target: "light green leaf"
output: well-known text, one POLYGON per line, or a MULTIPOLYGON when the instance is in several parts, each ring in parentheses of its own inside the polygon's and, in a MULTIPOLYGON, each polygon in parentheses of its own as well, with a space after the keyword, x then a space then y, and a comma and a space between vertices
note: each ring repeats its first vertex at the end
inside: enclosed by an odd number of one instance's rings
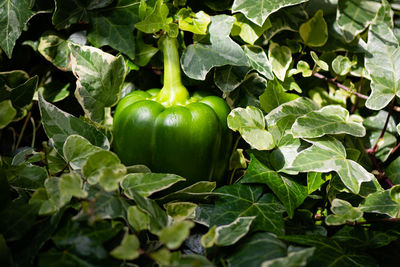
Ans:
POLYGON ((289 6, 291 6, 305 2, 309 0, 235 0, 232 6, 232 13, 239 12, 243 13, 246 17, 257 25, 262 26, 265 21, 270 14, 277 11, 282 8, 289 6))
POLYGON ((150 222, 149 216, 144 212, 140 210, 137 206, 130 206, 127 210, 127 218, 129 223, 135 230, 135 231, 139 232, 143 230, 147 230, 150 222))
POLYGON ((163 0, 157 0, 157 1, 152 12, 142 21, 135 24, 135 27, 139 30, 146 33, 155 33, 159 31, 159 30, 163 30, 168 32, 169 28, 167 18, 169 11, 168 7, 163 2, 163 0))
POLYGON ((393 201, 390 195, 390 190, 385 191, 373 193, 367 196, 365 200, 360 204, 359 208, 364 212, 368 212, 381 214, 385 214, 391 217, 398 218, 399 218, 400 210, 400 204, 397 203, 393 201))
POLYGON ((118 0, 113 6, 103 10, 98 10, 92 13, 90 19, 91 23, 91 27, 88 33, 87 37, 90 43, 99 48, 103 46, 108 45, 117 50, 127 55, 132 59, 135 57, 135 41, 133 33, 134 30, 134 26, 139 20, 138 14, 139 0, 118 0))
POLYGON ((332 68, 334 72, 338 75, 343 76, 349 73, 354 64, 349 58, 341 55, 339 55, 333 60, 332 64, 332 68))
POLYGON ((276 79, 273 80, 268 82, 267 88, 266 89, 264 93, 259 97, 260 101, 260 104, 263 110, 267 113, 268 113, 282 104, 289 102, 298 98, 299 98, 299 96, 295 94, 287 93, 285 92, 281 83, 281 82, 276 79))
POLYGON ((292 134, 287 131, 286 127, 292 126, 283 124, 278 127, 276 126, 271 126, 270 128, 276 142, 276 147, 271 153, 269 159, 272 166, 274 170, 292 175, 298 174, 298 171, 292 171, 288 169, 299 152, 301 145, 301 140, 297 138, 293 138, 292 134), (278 128, 278 130, 275 129, 278 128))
POLYGON ((371 24, 368 34, 367 51, 365 58, 365 66, 371 78, 371 88, 372 92, 366 102, 366 107, 370 109, 377 110, 383 109, 396 95, 400 97, 400 52, 399 43, 394 34, 390 26, 381 20, 385 15, 385 5, 382 5, 375 20, 371 24))
POLYGON ((289 246, 288 251, 288 253, 286 257, 281 257, 274 259, 269 260, 262 263, 261 267, 297 267, 306 266, 308 258, 310 258, 313 254, 315 250, 315 248, 314 247, 308 248, 300 248, 289 246))
MULTIPOLYGON (((380 110, 376 115, 370 116, 364 119, 363 124, 367 129, 377 130, 381 131, 383 128, 385 124, 385 122, 388 116, 388 112, 384 110, 380 110)), ((390 133, 394 134, 397 132, 396 127, 396 123, 393 117, 394 116, 390 116, 387 126, 386 131, 390 132, 390 133)))
POLYGON ((400 204, 400 185, 396 185, 392 187, 391 186, 389 193, 391 199, 398 204, 400 204))
POLYGON ((337 23, 341 32, 342 32, 344 38, 347 42, 351 42, 356 36, 364 31, 372 21, 376 15, 380 5, 381 4, 373 1, 357 0, 347 1, 349 0, 338 0, 338 12, 337 23))
POLYGON ((109 149, 109 142, 106 136, 95 128, 95 127, 59 109, 55 106, 45 101, 39 93, 39 107, 44 129, 51 142, 53 142, 55 148, 58 153, 62 155, 63 147, 64 144, 69 135, 76 134, 86 138, 93 144, 104 149, 109 149))
POLYGON ((180 247, 183 242, 187 239, 190 233, 190 229, 194 227, 195 225, 193 222, 189 221, 179 221, 171 225, 164 228, 163 228, 159 234, 160 241, 164 244, 170 249, 176 249, 180 247))
POLYGON ((243 178, 241 179, 241 183, 259 183, 266 184, 270 188, 283 204, 289 216, 289 218, 293 218, 294 214, 296 208, 301 205, 308 195, 307 187, 303 185, 294 179, 290 177, 282 175, 275 171, 271 169, 265 164, 258 160, 254 154, 251 154, 251 160, 247 170, 243 178))
POLYGON ((239 87, 241 83, 245 80, 248 73, 251 69, 249 67, 245 66, 237 66, 227 65, 220 67, 216 67, 214 73, 214 81, 215 83, 218 87, 220 89, 224 92, 230 92, 234 91, 237 87, 239 87))
POLYGON ((198 206, 194 203, 188 202, 172 202, 164 205, 165 209, 166 209, 166 213, 174 219, 174 221, 181 221, 190 218, 190 219, 194 218, 196 207, 198 206))
POLYGON ((70 50, 68 46, 68 40, 66 40, 53 33, 44 33, 39 40, 38 52, 47 60, 53 64, 58 68, 64 71, 70 71, 71 67, 69 64, 69 58, 70 50))
POLYGON ((60 191, 62 194, 69 195, 79 198, 86 198, 87 196, 87 192, 82 189, 83 185, 83 182, 80 175, 78 173, 74 172, 69 172, 71 173, 64 174, 60 177, 59 184, 60 191))
POLYGON ((255 107, 249 106, 245 109, 241 108, 237 108, 231 111, 231 112, 228 116, 228 127, 234 131, 239 131, 244 140, 250 144, 250 145, 259 150, 271 150, 274 146, 274 141, 272 136, 270 132, 265 129, 265 120, 262 111, 255 107))
POLYGON ((240 217, 249 217, 256 216, 252 229, 254 231, 266 231, 278 234, 283 234, 284 228, 282 214, 284 211, 283 207, 273 194, 268 193, 263 195, 263 188, 260 186, 251 186, 238 183, 237 184, 221 187, 217 189, 214 193, 216 197, 215 206, 211 215, 210 225, 217 225, 217 226, 229 224, 231 223, 240 217))
POLYGON ((189 8, 181 8, 177 14, 179 27, 181 30, 193 32, 195 34, 206 34, 207 32, 207 28, 209 24, 211 21, 211 19, 209 15, 202 11, 195 13, 189 8))
POLYGON ((319 189, 323 183, 324 184, 331 176, 330 175, 326 175, 322 173, 316 172, 308 172, 307 175, 307 182, 308 194, 310 194, 319 189))
POLYGON ((55 212, 60 209, 71 200, 72 196, 72 195, 66 192, 60 190, 60 179, 56 177, 49 177, 45 182, 45 187, 47 194, 47 199, 43 201, 39 211, 39 215, 46 215, 51 214, 55 212))
POLYGON ((102 123, 105 118, 105 113, 104 108, 111 107, 117 103, 119 99, 126 72, 124 61, 121 56, 115 57, 110 54, 104 52, 99 49, 88 46, 82 46, 70 43, 69 46, 71 50, 71 62, 72 70, 77 79, 75 95, 85 112, 91 120, 102 123))
POLYGON ((361 183, 371 181, 375 179, 374 175, 368 172, 358 163, 352 160, 346 159, 346 152, 343 144, 333 137, 329 136, 324 136, 324 137, 313 139, 307 139, 308 142, 312 143, 312 146, 300 152, 292 164, 291 170, 303 172, 309 172, 309 171, 326 173, 332 171, 336 171, 345 185, 349 189, 354 193, 359 193, 361 183))
POLYGON ((272 68, 273 73, 274 73, 279 80, 284 81, 285 79, 286 73, 292 61, 292 57, 290 48, 286 46, 279 46, 279 44, 275 43, 271 43, 269 47, 268 55, 272 68))
POLYGON ((331 204, 331 210, 333 214, 328 215, 325 219, 325 223, 328 225, 341 225, 346 223, 347 222, 354 222, 358 220, 363 217, 363 212, 358 208, 353 207, 350 203, 344 200, 338 199, 334 199, 331 204))
POLYGON ((256 70, 266 78, 270 80, 274 79, 273 73, 272 72, 272 68, 271 64, 268 59, 267 56, 262 48, 258 46, 253 46, 247 45, 242 48, 244 48, 244 52, 247 57, 250 64, 252 68, 256 70))
POLYGON ((322 69, 322 70, 327 71, 329 70, 329 65, 324 61, 320 59, 319 58, 317 54, 313 51, 311 51, 310 54, 312 58, 316 65, 322 69))
POLYGON ((248 65, 247 59, 243 51, 238 44, 233 41, 229 36, 231 29, 235 19, 226 15, 218 15, 211 18, 211 23, 209 27, 210 40, 210 44, 195 43, 188 46, 184 51, 181 58, 181 62, 182 68, 186 75, 193 79, 204 80, 208 72, 214 67, 227 65, 244 66, 248 65))
POLYGON ((150 173, 132 173, 125 176, 121 184, 122 189, 124 190, 124 194, 130 198, 133 198, 131 192, 134 191, 142 195, 142 196, 147 197, 154 193, 168 188, 174 184, 181 181, 185 181, 185 178, 174 174, 150 173))
POLYGON ((102 149, 98 147, 91 144, 88 140, 83 137, 79 135, 74 135, 74 134, 67 137, 64 144, 63 149, 63 154, 66 161, 68 162, 72 169, 81 169, 83 165, 87 160, 89 155, 102 150, 102 149))
POLYGON ((312 111, 305 115, 297 118, 292 127, 292 133, 294 137, 309 138, 314 138, 323 136, 327 134, 347 134, 359 137, 365 137, 366 131, 362 124, 352 121, 352 120, 347 109, 337 105, 328 105, 317 111, 312 111))
POLYGON ((327 42, 328 38, 328 29, 327 24, 323 16, 323 10, 318 10, 313 17, 306 22, 301 25, 299 29, 300 36, 306 45, 313 47, 321 47, 327 42))
POLYGON ((289 72, 288 76, 291 76, 300 73, 302 73, 303 78, 304 77, 308 77, 312 76, 312 72, 313 73, 309 65, 306 61, 300 60, 297 64, 296 69, 291 69, 289 72))
POLYGON ((256 217, 252 216, 253 217, 238 217, 236 220, 229 224, 216 227, 215 232, 215 244, 219 246, 228 246, 232 245, 236 243, 249 232, 252 223, 256 217))
POLYGON ((125 234, 125 235, 120 245, 113 249, 109 254, 116 258, 122 260, 132 260, 138 258, 139 256, 140 242, 138 238, 134 235, 125 234))
POLYGON ((214 246, 215 242, 216 229, 217 227, 215 224, 214 226, 210 228, 208 232, 202 236, 201 241, 201 245, 205 248, 209 248, 213 246, 214 246))
POLYGON ((121 164, 120 160, 117 155, 112 152, 103 150, 90 154, 87 159, 87 160, 82 167, 82 172, 83 176, 87 179, 88 183, 93 185, 98 183, 107 191, 112 191, 118 189, 119 183, 124 177, 126 173, 126 167, 121 164))
POLYGON ((5 100, 0 102, 0 129, 2 129, 5 127, 13 120, 17 113, 16 109, 12 106, 12 104, 11 100, 5 100))
POLYGON ((32 6, 32 1, 28 0, 20 0, 16 1, 8 0, 0 0, 0 47, 7 55, 10 59, 12 56, 13 49, 17 40, 20 36, 24 28, 31 17, 35 15, 35 12, 31 10, 32 6))
POLYGON ((265 20, 265 22, 260 26, 248 20, 243 14, 239 13, 238 13, 234 15, 234 16, 236 20, 232 29, 231 35, 234 36, 240 36, 242 40, 249 44, 253 45, 256 40, 263 34, 263 32, 272 26, 269 20, 265 20))

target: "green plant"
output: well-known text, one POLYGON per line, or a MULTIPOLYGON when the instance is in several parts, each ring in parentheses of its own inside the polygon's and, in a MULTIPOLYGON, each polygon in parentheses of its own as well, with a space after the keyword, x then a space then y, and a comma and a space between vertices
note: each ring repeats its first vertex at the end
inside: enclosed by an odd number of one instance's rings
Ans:
MULTIPOLYGON (((7 266, 293 266, 391 266, 399 262, 398 250, 400 243, 399 161, 400 122, 399 109, 400 14, 399 1, 353 0, 204 0, 54 0, 0 0, 0 266, 7 266), (189 166, 191 159, 183 159, 180 166, 164 165, 164 158, 159 161, 132 165, 119 150, 132 141, 141 142, 143 136, 131 138, 118 134, 118 121, 128 119, 124 113, 146 100, 141 100, 127 107, 124 102, 156 97, 152 103, 170 101, 170 97, 148 88, 163 88, 162 73, 179 76, 176 71, 169 71, 158 44, 166 35, 179 42, 181 78, 191 96, 202 98, 200 92, 227 103, 230 109, 225 123, 233 133, 233 146, 227 173, 220 176, 221 184, 206 180, 209 174, 189 166), (176 167, 186 171, 177 174, 167 173, 176 167), (157 173, 157 164, 163 165, 163 173, 157 173)), ((154 157, 173 157, 175 150, 163 150, 154 157)), ((172 101, 185 102, 188 97, 186 90, 172 101)), ((209 159, 219 158, 223 150, 208 155, 209 159)), ((141 157, 144 152, 140 150, 131 155, 141 157)), ((216 122, 214 112, 208 116, 216 122)), ((170 67, 178 69, 176 62, 170 67)))

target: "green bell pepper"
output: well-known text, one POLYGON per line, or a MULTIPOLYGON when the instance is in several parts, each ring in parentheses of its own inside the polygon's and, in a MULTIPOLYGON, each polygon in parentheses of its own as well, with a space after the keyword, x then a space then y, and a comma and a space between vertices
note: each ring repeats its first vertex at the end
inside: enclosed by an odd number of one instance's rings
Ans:
POLYGON ((221 98, 216 96, 205 96, 201 93, 194 93, 191 97, 181 81, 180 65, 177 39, 163 36, 158 43, 164 57, 164 84, 162 89, 153 89, 145 91, 133 91, 120 100, 115 111, 113 129, 114 141, 113 146, 115 151, 125 165, 143 164, 149 167, 153 172, 174 173, 185 177, 190 184, 200 180, 209 180, 221 183, 226 173, 228 163, 232 148, 232 133, 227 126, 226 118, 230 111, 229 105, 221 98))

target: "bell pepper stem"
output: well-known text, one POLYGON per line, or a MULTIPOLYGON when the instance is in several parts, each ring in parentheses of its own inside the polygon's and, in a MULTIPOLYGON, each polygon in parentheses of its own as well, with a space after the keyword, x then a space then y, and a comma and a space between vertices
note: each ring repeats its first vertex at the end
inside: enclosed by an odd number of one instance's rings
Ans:
POLYGON ((160 92, 156 98, 157 101, 167 106, 178 105, 182 105, 186 103, 188 99, 189 95, 188 91, 182 83, 181 78, 180 62, 179 58, 178 45, 177 39, 164 35, 159 41, 159 47, 163 53, 164 63, 164 83, 163 87, 160 92))

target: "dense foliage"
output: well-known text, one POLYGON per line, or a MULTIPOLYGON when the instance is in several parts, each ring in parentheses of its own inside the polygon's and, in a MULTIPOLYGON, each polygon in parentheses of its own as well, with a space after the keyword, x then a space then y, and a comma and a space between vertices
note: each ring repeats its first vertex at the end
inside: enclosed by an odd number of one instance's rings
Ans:
POLYGON ((56 0, 0 0, 0 266, 367 266, 395 266, 399 263, 400 233, 400 105, 400 1, 347 0, 56 0), (221 186, 212 181, 201 181, 182 189, 185 178, 174 174, 154 173, 145 165, 125 166, 113 151, 113 113, 120 98, 132 91, 162 87, 163 59, 157 45, 158 38, 166 34, 179 39, 183 83, 192 92, 201 90, 223 97, 232 109, 227 120, 228 127, 236 134, 228 174, 221 186))

